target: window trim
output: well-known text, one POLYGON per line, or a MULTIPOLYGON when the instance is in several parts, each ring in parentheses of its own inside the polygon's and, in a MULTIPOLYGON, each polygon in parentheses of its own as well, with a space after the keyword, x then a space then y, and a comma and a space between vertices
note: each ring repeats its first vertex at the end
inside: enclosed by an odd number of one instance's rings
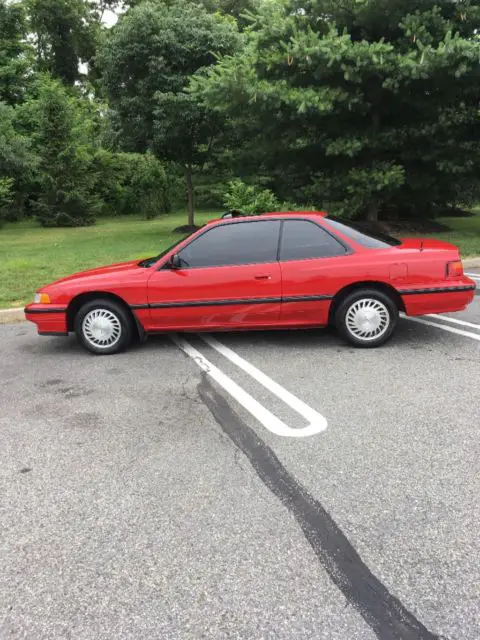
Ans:
MULTIPOLYGON (((300 258, 285 260, 280 260, 281 244, 283 239, 284 225, 290 221, 302 221, 310 223, 318 227, 339 243, 345 250, 345 255, 351 255, 357 252, 350 245, 316 220, 301 216, 283 217, 270 216, 267 218, 260 218, 246 221, 245 218, 233 219, 210 226, 206 225, 199 234, 189 238, 187 235, 188 242, 180 248, 181 251, 210 231, 219 227, 240 224, 252 224, 260 222, 280 222, 276 258, 275 262, 282 263, 315 259, 319 260, 343 257, 342 255, 336 256, 329 256, 309 258, 300 258)), ((217 268, 244 266, 255 264, 272 264, 272 261, 266 262, 253 262, 223 265, 216 265, 197 267, 184 267, 184 269, 217 268)), ((165 255, 165 262, 155 270, 171 270, 168 266, 168 259, 165 255)))
POLYGON ((302 217, 294 217, 286 219, 282 217, 282 225, 279 239, 279 243, 277 255, 277 258, 280 263, 297 262, 308 260, 322 260, 342 257, 356 253, 345 241, 337 236, 324 226, 317 222, 317 221, 302 217), (319 228, 336 241, 344 248, 345 253, 334 256, 317 256, 302 258, 281 259, 281 253, 283 237, 283 230, 284 224, 287 224, 291 220, 307 222, 319 228))
MULTIPOLYGON (((221 227, 225 227, 240 224, 244 225, 257 223, 280 222, 277 241, 277 251, 276 249, 274 260, 258 262, 250 262, 234 263, 222 265, 194 266, 190 266, 182 267, 182 270, 222 268, 229 267, 246 266, 258 264, 269 264, 278 263, 278 258, 280 243, 279 243, 282 226, 282 218, 273 217, 268 219, 260 219, 245 221, 245 219, 236 219, 231 221, 213 225, 211 227, 207 226, 204 230, 193 238, 179 250, 179 253, 188 247, 194 242, 215 229, 221 227)), ((165 263, 157 269, 159 270, 171 270, 168 266, 168 258, 165 263)))

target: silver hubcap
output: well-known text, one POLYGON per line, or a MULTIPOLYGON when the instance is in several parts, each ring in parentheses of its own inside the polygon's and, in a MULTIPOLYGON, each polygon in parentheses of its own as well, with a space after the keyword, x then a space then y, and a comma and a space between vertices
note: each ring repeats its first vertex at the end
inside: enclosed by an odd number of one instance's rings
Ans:
POLYGON ((390 315, 386 306, 378 300, 371 298, 365 298, 357 301, 350 306, 346 314, 346 325, 350 333, 357 338, 366 341, 375 340, 382 336, 388 329, 390 322, 390 315))
POLYGON ((121 336, 122 329, 120 321, 114 313, 106 309, 99 308, 88 312, 82 323, 82 329, 85 339, 92 345, 97 348, 109 348, 116 344, 121 336))

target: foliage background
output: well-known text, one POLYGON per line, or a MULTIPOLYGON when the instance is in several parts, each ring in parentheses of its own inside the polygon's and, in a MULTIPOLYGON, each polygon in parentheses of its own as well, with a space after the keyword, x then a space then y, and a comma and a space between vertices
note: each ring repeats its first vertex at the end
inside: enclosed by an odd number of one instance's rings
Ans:
POLYGON ((185 206, 187 227, 195 225, 194 208, 236 208, 251 212, 271 208, 322 208, 341 216, 379 220, 423 220, 458 211, 480 201, 480 36, 480 0, 197 0, 129 0, 0 0, 0 222, 32 219, 44 227, 92 225, 104 216, 140 215, 151 218, 185 206), (119 18, 109 27, 104 18, 107 14, 119 18))

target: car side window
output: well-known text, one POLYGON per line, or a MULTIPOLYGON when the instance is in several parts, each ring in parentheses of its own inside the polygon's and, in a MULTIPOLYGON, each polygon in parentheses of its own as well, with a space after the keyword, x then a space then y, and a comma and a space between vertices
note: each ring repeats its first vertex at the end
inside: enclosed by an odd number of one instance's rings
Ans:
POLYGON ((339 256, 347 253, 346 248, 342 244, 326 231, 314 223, 306 220, 286 220, 284 224, 282 235, 280 254, 280 261, 299 260, 313 258, 319 258, 339 256))
POLYGON ((232 223, 213 227, 194 240, 179 252, 182 268, 206 267, 276 262, 277 258, 280 224, 279 220, 232 223))

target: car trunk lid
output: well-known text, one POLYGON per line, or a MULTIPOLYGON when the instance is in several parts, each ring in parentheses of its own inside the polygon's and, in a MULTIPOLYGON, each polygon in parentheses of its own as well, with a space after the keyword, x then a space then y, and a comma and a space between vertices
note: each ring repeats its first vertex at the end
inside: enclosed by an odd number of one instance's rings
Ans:
POLYGON ((458 248, 453 244, 440 240, 429 238, 400 238, 401 243, 401 248, 410 249, 418 249, 419 251, 430 250, 437 250, 454 251, 458 256, 458 248))

